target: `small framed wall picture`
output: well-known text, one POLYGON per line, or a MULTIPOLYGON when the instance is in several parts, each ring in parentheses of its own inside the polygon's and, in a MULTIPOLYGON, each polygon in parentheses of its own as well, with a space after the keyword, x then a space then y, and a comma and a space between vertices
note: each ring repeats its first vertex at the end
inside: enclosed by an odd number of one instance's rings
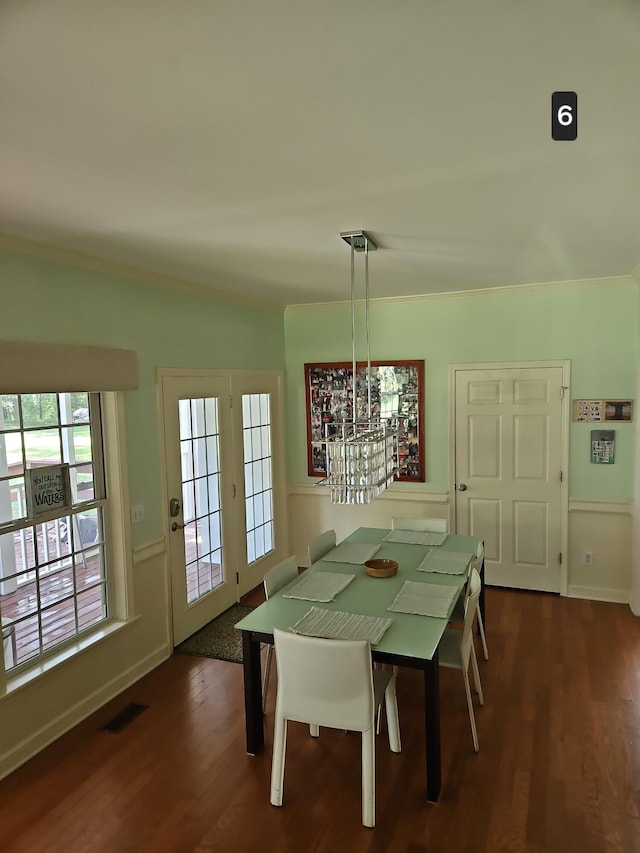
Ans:
POLYGON ((596 464, 614 464, 615 460, 615 430, 591 430, 591 463, 596 464))
POLYGON ((633 400, 625 399, 582 399, 573 401, 573 422, 631 422, 633 418, 633 400))
POLYGON ((629 400, 619 400, 604 400, 605 415, 604 420, 608 422, 631 422, 633 411, 633 401, 629 400))
MULTIPOLYGON (((367 364, 358 362, 356 366, 355 397, 357 420, 366 420, 370 403, 372 418, 383 421, 395 416, 401 423, 398 446, 398 471, 395 480, 425 482, 425 448, 423 423, 424 401, 424 360, 371 361, 371 388, 368 383, 367 364)), ((346 362, 305 363, 308 476, 326 477, 326 438, 338 432, 342 424, 353 420, 354 391, 353 364, 346 362)))
POLYGON ((30 468, 25 473, 26 494, 28 517, 32 518, 49 513, 56 510, 68 508, 72 505, 72 498, 70 484, 69 463, 30 468))

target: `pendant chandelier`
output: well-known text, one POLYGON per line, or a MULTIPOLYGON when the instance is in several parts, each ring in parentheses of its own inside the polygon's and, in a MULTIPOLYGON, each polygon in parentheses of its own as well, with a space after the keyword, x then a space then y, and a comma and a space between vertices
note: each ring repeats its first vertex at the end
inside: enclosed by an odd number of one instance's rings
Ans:
POLYGON ((327 476, 320 482, 330 488, 332 504, 367 504, 377 497, 391 484, 398 468, 398 417, 381 419, 379 404, 377 417, 372 417, 372 374, 370 352, 369 309, 369 252, 377 250, 377 246, 365 231, 341 232, 340 237, 350 245, 352 361, 352 376, 351 399, 352 420, 325 425, 326 470, 327 476), (358 388, 356 353, 356 323, 355 256, 356 252, 364 255, 366 353, 367 363, 364 387, 358 388))

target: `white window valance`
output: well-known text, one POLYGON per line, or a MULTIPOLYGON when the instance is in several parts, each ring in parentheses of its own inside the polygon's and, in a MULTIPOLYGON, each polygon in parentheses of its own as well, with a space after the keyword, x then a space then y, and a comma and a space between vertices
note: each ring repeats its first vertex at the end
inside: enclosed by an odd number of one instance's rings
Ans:
POLYGON ((0 341, 0 394, 86 391, 90 392, 132 390, 138 387, 137 352, 129 350, 76 345, 0 341))

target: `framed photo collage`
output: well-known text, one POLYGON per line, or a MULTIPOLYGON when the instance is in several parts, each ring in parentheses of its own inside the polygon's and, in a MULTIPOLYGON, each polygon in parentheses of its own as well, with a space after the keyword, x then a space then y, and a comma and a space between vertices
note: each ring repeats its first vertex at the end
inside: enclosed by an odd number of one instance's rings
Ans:
MULTIPOLYGON (((423 429, 424 360, 371 362, 371 416, 382 420, 395 416, 399 419, 398 472, 395 479, 400 481, 425 482, 425 461, 423 429)), ((335 434, 342 423, 353 421, 353 366, 351 362, 305 363, 306 410, 307 418, 308 476, 326 477, 326 429, 329 435, 335 434)), ((367 364, 358 362, 356 366, 356 404, 358 421, 367 419, 368 400, 367 364)))

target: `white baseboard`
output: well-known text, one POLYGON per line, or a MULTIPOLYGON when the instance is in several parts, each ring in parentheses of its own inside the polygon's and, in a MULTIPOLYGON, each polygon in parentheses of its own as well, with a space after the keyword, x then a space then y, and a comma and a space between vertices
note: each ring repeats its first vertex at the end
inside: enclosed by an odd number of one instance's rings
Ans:
POLYGON ((171 656, 173 650, 167 645, 163 645, 109 682, 57 717, 16 745, 0 758, 0 779, 4 778, 57 739, 118 695, 171 656))
POLYGON ((570 585, 567 591, 567 597, 607 602, 629 604, 630 598, 629 591, 625 590, 600 588, 586 586, 570 585))

